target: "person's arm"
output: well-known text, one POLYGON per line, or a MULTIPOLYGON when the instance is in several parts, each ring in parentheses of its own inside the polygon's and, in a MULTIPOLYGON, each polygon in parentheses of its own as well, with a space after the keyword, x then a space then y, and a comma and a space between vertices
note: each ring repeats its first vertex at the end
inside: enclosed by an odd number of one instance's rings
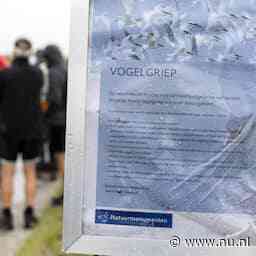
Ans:
POLYGON ((49 107, 52 105, 57 106, 61 106, 62 100, 62 94, 61 81, 60 73, 54 70, 53 70, 49 72, 49 93, 48 95, 49 107))
POLYGON ((45 73, 40 69, 39 68, 40 72, 39 76, 40 92, 40 107, 42 112, 45 113, 48 111, 49 105, 47 99, 47 94, 49 92, 45 90, 47 89, 47 90, 49 89, 45 87, 48 87, 48 72, 47 74, 45 73))
POLYGON ((41 100, 43 101, 47 100, 47 98, 49 91, 49 76, 48 67, 47 69, 46 65, 42 64, 40 65, 40 69, 43 75, 43 85, 41 89, 41 100))

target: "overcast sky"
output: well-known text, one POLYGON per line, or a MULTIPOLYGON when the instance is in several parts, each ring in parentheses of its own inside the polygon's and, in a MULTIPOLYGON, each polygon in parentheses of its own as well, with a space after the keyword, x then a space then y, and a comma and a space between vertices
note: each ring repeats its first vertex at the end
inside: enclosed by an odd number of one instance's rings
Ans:
POLYGON ((13 43, 17 37, 25 36, 32 39, 36 48, 43 46, 49 43, 58 43, 67 53, 68 47, 70 8, 70 0, 23 0, 25 1, 17 0, 10 0, 6 1, 0 0, 0 8, 1 12, 0 17, 0 53, 11 53, 13 43))

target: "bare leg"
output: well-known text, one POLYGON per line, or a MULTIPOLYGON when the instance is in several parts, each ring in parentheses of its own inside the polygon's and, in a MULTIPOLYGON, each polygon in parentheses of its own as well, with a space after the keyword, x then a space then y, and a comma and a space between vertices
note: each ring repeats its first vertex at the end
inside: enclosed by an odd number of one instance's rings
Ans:
MULTIPOLYGON (((63 182, 64 178, 64 172, 65 158, 65 154, 63 153, 56 153, 55 156, 55 158, 57 162, 58 173, 62 180, 63 182)), ((56 197, 55 196, 52 200, 52 206, 57 207, 62 205, 63 203, 63 192, 60 196, 56 197)))
POLYGON ((8 162, 4 162, 2 166, 2 176, 1 181, 2 193, 2 197, 3 207, 6 208, 11 208, 12 204, 13 190, 13 179, 15 171, 15 164, 13 163, 8 162))
POLYGON ((32 162, 25 162, 24 164, 24 168, 26 180, 26 192, 27 206, 34 208, 35 206, 35 202, 37 186, 36 167, 36 162, 34 161, 30 161, 32 162))

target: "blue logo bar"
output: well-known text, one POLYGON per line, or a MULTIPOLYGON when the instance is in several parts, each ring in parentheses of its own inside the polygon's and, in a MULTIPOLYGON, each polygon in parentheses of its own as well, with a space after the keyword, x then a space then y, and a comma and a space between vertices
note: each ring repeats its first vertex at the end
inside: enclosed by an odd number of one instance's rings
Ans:
POLYGON ((173 215, 171 214, 155 213, 135 212, 119 211, 107 210, 99 209, 97 210, 96 211, 96 216, 95 223, 98 224, 122 225, 129 226, 142 226, 156 228, 172 228, 173 224, 173 215))

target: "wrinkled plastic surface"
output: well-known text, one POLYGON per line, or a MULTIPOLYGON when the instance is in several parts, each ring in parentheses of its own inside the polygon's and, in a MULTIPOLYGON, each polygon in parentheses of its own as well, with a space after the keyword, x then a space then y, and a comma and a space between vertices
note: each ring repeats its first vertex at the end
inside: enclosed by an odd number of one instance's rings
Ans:
MULTIPOLYGON (((213 0, 146 0, 93 0, 91 7, 91 32, 89 70, 89 90, 96 90, 91 86, 96 86, 100 97, 92 115, 98 115, 97 168, 96 184, 97 188, 96 208, 85 214, 85 231, 93 234, 142 237, 170 238, 170 233, 164 231, 156 235, 145 229, 109 228, 105 225, 94 225, 95 210, 100 209, 123 209, 144 212, 165 212, 174 214, 174 232, 186 236, 251 236, 255 241, 256 185, 256 144, 255 114, 256 104, 256 1, 230 0, 223 1, 213 0)), ((89 98, 89 105, 94 106, 94 98, 89 98)))

